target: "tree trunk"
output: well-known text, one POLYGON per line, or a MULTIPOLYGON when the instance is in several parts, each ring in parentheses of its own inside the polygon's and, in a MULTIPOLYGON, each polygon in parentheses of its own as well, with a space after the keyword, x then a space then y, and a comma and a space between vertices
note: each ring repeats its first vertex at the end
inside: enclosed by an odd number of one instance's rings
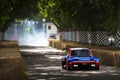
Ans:
POLYGON ((118 26, 119 31, 120 29, 120 0, 117 0, 117 10, 118 18, 117 16, 118 22, 117 20, 118 26))
POLYGON ((4 39, 4 33, 2 31, 0 34, 0 40, 3 41, 4 39))
POLYGON ((116 36, 115 43, 116 47, 120 48, 120 37, 119 39, 120 33, 120 0, 117 0, 117 4, 116 2, 117 6, 117 28, 118 28, 116 36))

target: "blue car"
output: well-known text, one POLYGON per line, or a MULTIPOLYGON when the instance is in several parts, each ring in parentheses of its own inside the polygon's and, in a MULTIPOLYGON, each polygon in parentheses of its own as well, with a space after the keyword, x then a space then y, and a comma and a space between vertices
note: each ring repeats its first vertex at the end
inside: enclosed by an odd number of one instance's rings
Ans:
POLYGON ((62 57, 62 62, 61 60, 62 66, 62 68, 65 69, 70 70, 77 69, 81 69, 85 68, 99 70, 99 65, 100 67, 99 62, 99 58, 93 56, 92 51, 91 49, 87 48, 68 48, 65 53, 66 53, 66 55, 62 57))

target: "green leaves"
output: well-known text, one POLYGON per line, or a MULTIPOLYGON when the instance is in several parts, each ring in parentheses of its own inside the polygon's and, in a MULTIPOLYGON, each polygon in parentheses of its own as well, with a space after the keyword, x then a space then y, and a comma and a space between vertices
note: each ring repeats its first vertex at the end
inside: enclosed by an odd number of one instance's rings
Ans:
MULTIPOLYGON (((52 6, 46 5, 47 7, 43 13, 42 13, 44 16, 49 18, 55 22, 57 22, 60 26, 64 28, 68 28, 68 29, 72 27, 73 28, 78 28, 85 30, 90 30, 88 29, 95 30, 102 30, 106 29, 105 26, 108 27, 114 24, 115 24, 115 17, 114 19, 115 15, 114 16, 115 12, 115 5, 113 0, 59 0, 55 1, 57 0, 49 0, 48 1, 49 4, 49 1, 51 1, 52 4, 55 4, 52 6)), ((114 28, 115 28, 115 26, 111 26, 114 28)), ((42 9, 44 10, 43 7, 42 9)))
POLYGON ((1 23, 0 27, 0 31, 5 32, 5 31, 9 26, 11 22, 15 21, 15 19, 27 19, 25 18, 30 19, 37 18, 34 16, 40 17, 39 12, 39 8, 37 4, 38 4, 38 0, 0 0, 0 13, 1 11, 0 18, 0 25, 1 23))
POLYGON ((116 3, 117 5, 116 0, 0 0, 0 13, 1 11, 0 18, 0 30, 3 32, 7 29, 9 24, 16 19, 34 19, 38 20, 44 17, 52 21, 61 29, 67 29, 76 28, 82 30, 99 30, 108 29, 109 27, 114 28, 116 28, 116 14, 117 10, 116 3))

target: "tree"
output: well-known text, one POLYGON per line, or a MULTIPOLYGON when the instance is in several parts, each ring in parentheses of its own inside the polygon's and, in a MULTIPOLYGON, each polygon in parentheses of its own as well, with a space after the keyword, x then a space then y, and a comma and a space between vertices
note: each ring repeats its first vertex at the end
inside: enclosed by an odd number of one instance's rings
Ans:
POLYGON ((116 0, 117 2, 117 20, 118 28, 120 31, 120 0, 116 0))
POLYGON ((120 5, 115 1, 117 0, 0 0, 0 12, 1 10, 0 19, 0 31, 5 32, 5 31, 9 26, 11 22, 15 21, 15 19, 38 19, 41 17, 43 16, 48 19, 52 21, 57 25, 59 29, 63 29, 76 28, 82 30, 102 30, 115 29, 116 27, 116 4, 120 5), (40 17, 38 18, 36 17, 40 17))
POLYGON ((115 13, 116 11, 115 7, 116 9, 115 5, 116 5, 114 0, 47 0, 46 4, 42 6, 41 7, 41 11, 44 16, 49 18, 51 20, 57 23, 58 25, 59 26, 65 29, 66 28, 77 28, 83 30, 107 30, 110 26, 110 30, 112 28, 116 28, 116 18, 115 13), (50 2, 55 5, 50 6, 49 3, 50 2))
POLYGON ((0 0, 0 12, 1 10, 0 18, 0 22, 1 26, 0 24, 0 30, 1 32, 5 32, 5 31, 9 26, 11 22, 15 21, 15 19, 26 19, 26 18, 30 19, 34 18, 35 15, 38 15, 39 11, 38 5, 36 4, 38 4, 38 0, 0 0))

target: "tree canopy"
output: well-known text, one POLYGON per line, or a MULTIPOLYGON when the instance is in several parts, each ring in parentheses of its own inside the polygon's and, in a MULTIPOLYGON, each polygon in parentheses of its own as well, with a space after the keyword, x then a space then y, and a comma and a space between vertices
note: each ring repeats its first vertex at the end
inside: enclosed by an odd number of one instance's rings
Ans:
POLYGON ((43 15, 48 15, 44 17, 48 17, 48 18, 53 21, 61 27, 62 25, 62 28, 75 28, 83 30, 108 30, 108 28, 114 28, 112 29, 116 28, 116 17, 117 19, 116 12, 116 1, 112 0, 50 0, 48 1, 52 1, 53 6, 51 6, 45 5, 47 6, 46 10, 41 10, 43 15))
POLYGON ((38 16, 39 10, 38 5, 37 7, 38 1, 39 0, 0 0, 0 13, 1 11, 0 18, 0 31, 4 32, 9 26, 11 22, 15 21, 17 19, 18 20, 23 19, 27 19, 27 18, 31 19, 36 18, 33 16, 38 16))
POLYGON ((42 17, 44 17, 50 20, 55 23, 58 27, 58 28, 63 30, 68 29, 72 29, 89 30, 105 30, 114 29, 116 28, 117 12, 117 0, 0 0, 0 12, 1 10, 0 19, 0 31, 4 32, 8 27, 9 24, 16 19, 27 19, 25 18, 32 19, 39 19, 42 17))

